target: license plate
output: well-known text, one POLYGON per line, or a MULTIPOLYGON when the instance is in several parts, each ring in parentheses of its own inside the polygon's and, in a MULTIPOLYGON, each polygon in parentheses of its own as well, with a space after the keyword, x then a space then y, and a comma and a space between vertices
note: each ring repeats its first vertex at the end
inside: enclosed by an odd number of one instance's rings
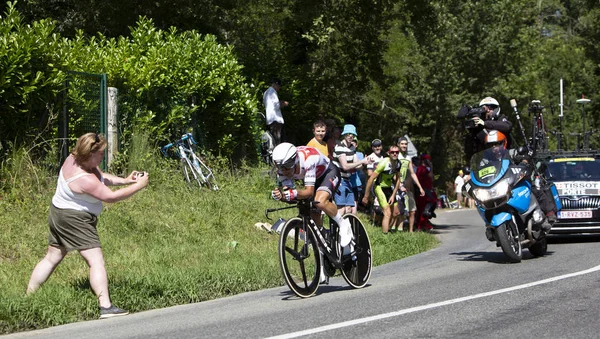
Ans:
POLYGON ((588 218, 592 218, 592 211, 559 211, 558 214, 558 218, 561 219, 573 219, 588 218))

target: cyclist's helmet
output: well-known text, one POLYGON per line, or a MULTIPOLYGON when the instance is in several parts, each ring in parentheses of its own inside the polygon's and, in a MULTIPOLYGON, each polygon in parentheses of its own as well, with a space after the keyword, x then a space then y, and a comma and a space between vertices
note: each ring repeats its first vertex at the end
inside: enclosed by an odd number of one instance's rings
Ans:
POLYGON ((491 115, 495 118, 499 116, 500 114, 500 106, 497 100, 491 97, 486 97, 480 101, 479 106, 487 106, 493 111, 493 115, 491 115))
POLYGON ((293 167, 296 163, 297 157, 297 152, 296 148, 293 144, 284 142, 276 146, 273 151, 273 161, 275 165, 279 168, 285 168, 289 169, 293 167))
POLYGON ((495 130, 492 130, 488 131, 485 137, 485 147, 488 148, 499 146, 501 146, 505 149, 506 149, 507 143, 507 139, 505 135, 501 132, 495 130))

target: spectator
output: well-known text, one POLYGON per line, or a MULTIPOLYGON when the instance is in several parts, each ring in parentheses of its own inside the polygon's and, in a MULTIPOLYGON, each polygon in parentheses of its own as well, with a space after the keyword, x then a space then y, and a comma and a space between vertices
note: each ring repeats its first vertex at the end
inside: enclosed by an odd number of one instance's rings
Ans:
POLYGON ((282 81, 276 78, 271 81, 271 86, 263 93, 263 101, 266 111, 266 123, 275 140, 275 145, 276 145, 282 142, 282 133, 284 121, 281 110, 282 107, 288 106, 288 102, 279 100, 277 93, 282 88, 282 81))
POLYGON ((329 153, 327 144, 324 139, 326 132, 326 123, 321 120, 316 120, 313 125, 313 131, 314 137, 308 142, 307 146, 316 148, 324 155, 329 158, 329 153))
POLYGON ((379 199, 382 210, 383 208, 382 232, 387 235, 390 228, 390 224, 393 224, 392 219, 392 208, 396 203, 396 192, 402 187, 401 178, 398 174, 401 168, 401 164, 398 160, 398 156, 400 151, 398 146, 391 144, 388 150, 388 156, 379 162, 375 170, 368 179, 367 184, 362 202, 367 205, 370 196, 371 188, 374 187, 374 195, 379 199))
POLYGON ((455 179, 454 186, 455 191, 457 199, 457 208, 460 209, 462 208, 461 204, 463 203, 462 190, 463 184, 464 186, 464 181, 463 177, 464 175, 462 170, 459 170, 458 175, 455 179))
MULTIPOLYGON (((420 196, 423 196, 425 193, 417 177, 415 167, 412 166, 412 157, 408 155, 408 139, 405 137, 400 137, 397 144, 400 150, 400 153, 398 158, 401 163, 400 176, 402 184, 407 183, 413 187, 409 188, 405 187, 400 191, 406 191, 405 201, 406 201, 405 205, 409 211, 409 232, 413 232, 414 221, 410 221, 410 217, 415 218, 416 204, 411 204, 411 199, 416 202, 414 195, 413 189, 415 184, 419 189, 420 196), (412 180, 412 184, 406 180, 409 173, 412 180)), ((397 227, 400 227, 400 223, 404 222, 405 216, 400 216, 397 220, 397 227)), ((399 214, 399 210, 395 209, 394 214, 399 214)))
POLYGON ((357 159, 354 148, 352 146, 352 142, 357 135, 355 126, 350 124, 346 124, 342 133, 343 139, 336 144, 333 156, 334 157, 333 162, 340 170, 342 180, 337 192, 335 194, 335 203, 342 214, 347 213, 351 213, 355 202, 354 196, 350 179, 351 174, 364 165, 367 165, 372 162, 368 157, 360 161, 357 159))
POLYGON ((433 181, 434 177, 431 158, 428 154, 422 154, 420 164, 417 169, 417 176, 426 194, 417 198, 416 201, 417 209, 416 213, 417 227, 418 230, 427 231, 433 230, 433 226, 429 220, 435 214, 428 216, 425 210, 428 204, 433 203, 435 207, 437 204, 437 197, 435 192, 433 189, 433 181))
MULTIPOLYGON (((366 180, 370 177, 374 171, 378 163, 385 158, 382 154, 383 145, 381 139, 374 139, 371 143, 371 148, 373 152, 368 157, 372 159, 373 163, 367 165, 367 173, 366 180)), ((382 211, 378 200, 372 189, 369 193, 373 198, 373 202, 371 206, 371 216, 375 225, 380 225, 382 221, 382 211)))
MULTIPOLYGON (((408 218, 400 218, 399 222, 400 221, 404 220, 408 227, 408 232, 413 232, 415 224, 416 204, 415 196, 415 192, 418 192, 418 188, 412 176, 408 175, 404 181, 403 184, 406 190, 405 201, 405 207, 408 214, 408 218)), ((411 157, 411 165, 414 173, 416 173, 419 162, 418 157, 411 157)), ((400 227, 400 225, 397 226, 400 227)))
MULTIPOLYGON (((366 182, 366 181, 363 169, 362 168, 352 173, 350 180, 352 185, 352 189, 354 194, 355 203, 351 213, 356 214, 359 203, 361 201, 363 194, 363 186, 366 182)), ((358 151, 358 143, 356 139, 354 139, 351 144, 355 151, 356 157, 358 161, 362 161, 365 157, 363 152, 358 151)))
POLYGON ((27 289, 27 294, 33 293, 47 280, 69 251, 78 250, 90 268, 90 284, 99 301, 100 319, 129 314, 128 312, 113 305, 109 296, 108 281, 102 249, 96 226, 104 202, 115 202, 123 200, 131 196, 148 185, 148 173, 134 171, 125 179, 101 171, 98 167, 102 161, 107 143, 105 138, 94 133, 88 133, 79 137, 73 150, 62 166, 59 174, 57 186, 49 211, 49 244, 46 256, 34 267, 27 289), (106 186, 129 185, 114 191, 106 186))

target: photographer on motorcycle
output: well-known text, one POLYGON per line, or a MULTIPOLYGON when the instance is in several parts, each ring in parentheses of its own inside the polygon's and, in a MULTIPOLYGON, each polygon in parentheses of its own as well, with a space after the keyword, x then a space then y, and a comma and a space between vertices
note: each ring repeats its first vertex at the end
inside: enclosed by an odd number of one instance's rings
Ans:
MULTIPOLYGON (((491 97, 486 97, 480 101, 479 106, 474 108, 464 105, 459 111, 457 118, 462 119, 466 119, 464 126, 466 127, 467 133, 464 144, 465 152, 465 160, 468 163, 473 154, 474 154, 486 148, 484 146, 486 134, 486 130, 496 130, 502 133, 506 136, 510 136, 512 129, 512 124, 505 115, 500 114, 501 110, 498 101, 491 97)), ((511 147, 511 140, 507 140, 507 148, 511 147)))

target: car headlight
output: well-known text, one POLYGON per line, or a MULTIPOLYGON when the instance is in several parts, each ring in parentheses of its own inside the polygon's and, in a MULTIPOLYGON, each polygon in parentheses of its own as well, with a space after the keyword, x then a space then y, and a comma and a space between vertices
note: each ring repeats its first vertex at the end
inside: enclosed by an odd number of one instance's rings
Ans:
POLYGON ((510 179, 507 178, 500 181, 493 186, 489 188, 477 188, 472 191, 476 199, 482 202, 487 202, 485 201, 497 199, 505 196, 508 194, 510 185, 510 179))

